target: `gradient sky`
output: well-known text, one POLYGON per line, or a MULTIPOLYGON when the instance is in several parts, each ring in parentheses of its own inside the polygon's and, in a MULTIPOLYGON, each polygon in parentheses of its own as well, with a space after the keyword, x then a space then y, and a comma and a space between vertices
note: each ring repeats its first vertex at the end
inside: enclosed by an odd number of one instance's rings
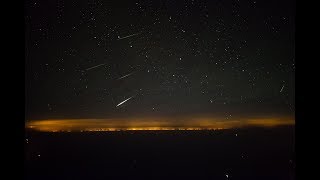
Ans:
POLYGON ((262 0, 177 0, 113 1, 91 0, 87 1, 69 0, 48 1, 38 0, 25 0, 25 42, 26 46, 25 67, 26 119, 75 118, 100 118, 144 116, 153 117, 177 115, 218 114, 223 116, 250 115, 256 114, 267 115, 293 115, 295 110, 295 82, 294 1, 262 0), (131 97, 126 103, 118 104, 131 97))

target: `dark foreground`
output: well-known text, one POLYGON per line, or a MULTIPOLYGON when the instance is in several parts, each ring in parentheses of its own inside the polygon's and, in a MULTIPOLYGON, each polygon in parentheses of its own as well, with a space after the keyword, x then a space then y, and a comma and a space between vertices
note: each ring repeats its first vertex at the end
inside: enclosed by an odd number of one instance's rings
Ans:
POLYGON ((276 128, 252 128, 232 130, 206 131, 130 131, 118 132, 54 133, 26 132, 25 155, 25 179, 36 180, 92 179, 115 179, 119 180, 128 179, 162 179, 231 179, 288 180, 295 179, 294 138, 294 127, 278 127, 276 128))

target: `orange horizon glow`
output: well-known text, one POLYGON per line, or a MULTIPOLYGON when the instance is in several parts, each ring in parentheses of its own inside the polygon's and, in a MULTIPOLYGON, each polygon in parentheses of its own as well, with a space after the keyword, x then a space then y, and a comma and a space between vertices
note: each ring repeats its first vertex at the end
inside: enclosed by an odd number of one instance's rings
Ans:
POLYGON ((131 131, 148 130, 152 131, 163 130, 216 130, 238 128, 255 126, 253 127, 271 127, 285 125, 295 125, 295 121, 293 117, 282 117, 274 118, 276 117, 268 118, 263 117, 257 118, 237 118, 232 119, 214 118, 208 118, 194 117, 192 118, 127 118, 123 119, 119 118, 113 119, 68 119, 46 120, 33 120, 26 122, 25 127, 27 129, 31 129, 44 132, 66 132, 81 131, 79 132, 88 131, 131 131))

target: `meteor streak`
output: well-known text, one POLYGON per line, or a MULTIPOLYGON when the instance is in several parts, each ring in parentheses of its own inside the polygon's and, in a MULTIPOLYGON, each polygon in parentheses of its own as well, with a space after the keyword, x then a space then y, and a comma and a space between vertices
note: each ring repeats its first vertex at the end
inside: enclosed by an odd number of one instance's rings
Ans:
POLYGON ((130 73, 121 77, 116 80, 119 80, 125 78, 135 73, 133 72, 131 73, 130 73))
POLYGON ((141 33, 136 33, 134 34, 122 37, 118 36, 118 40, 125 39, 130 37, 135 36, 141 33))
POLYGON ((86 69, 86 71, 96 68, 100 66, 105 65, 105 63, 101 64, 100 64, 86 69))
POLYGON ((116 107, 117 107, 123 104, 127 101, 134 97, 134 96, 131 97, 119 103, 116 107))
POLYGON ((283 85, 280 91, 280 93, 281 93, 284 87, 284 85, 283 85))

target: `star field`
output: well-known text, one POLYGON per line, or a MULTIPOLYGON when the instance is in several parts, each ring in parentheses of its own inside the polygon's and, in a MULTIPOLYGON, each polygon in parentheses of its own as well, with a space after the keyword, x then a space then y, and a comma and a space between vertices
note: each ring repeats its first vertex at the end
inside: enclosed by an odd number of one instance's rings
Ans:
POLYGON ((295 109, 294 96, 295 76, 294 35, 294 16, 293 3, 286 1, 241 0, 211 1, 200 0, 178 1, 151 0, 147 1, 122 1, 110 2, 92 0, 86 1, 48 1, 31 0, 25 1, 26 73, 26 111, 27 119, 40 118, 74 118, 124 116, 218 113, 230 117, 234 114, 271 113, 294 114, 295 109))

